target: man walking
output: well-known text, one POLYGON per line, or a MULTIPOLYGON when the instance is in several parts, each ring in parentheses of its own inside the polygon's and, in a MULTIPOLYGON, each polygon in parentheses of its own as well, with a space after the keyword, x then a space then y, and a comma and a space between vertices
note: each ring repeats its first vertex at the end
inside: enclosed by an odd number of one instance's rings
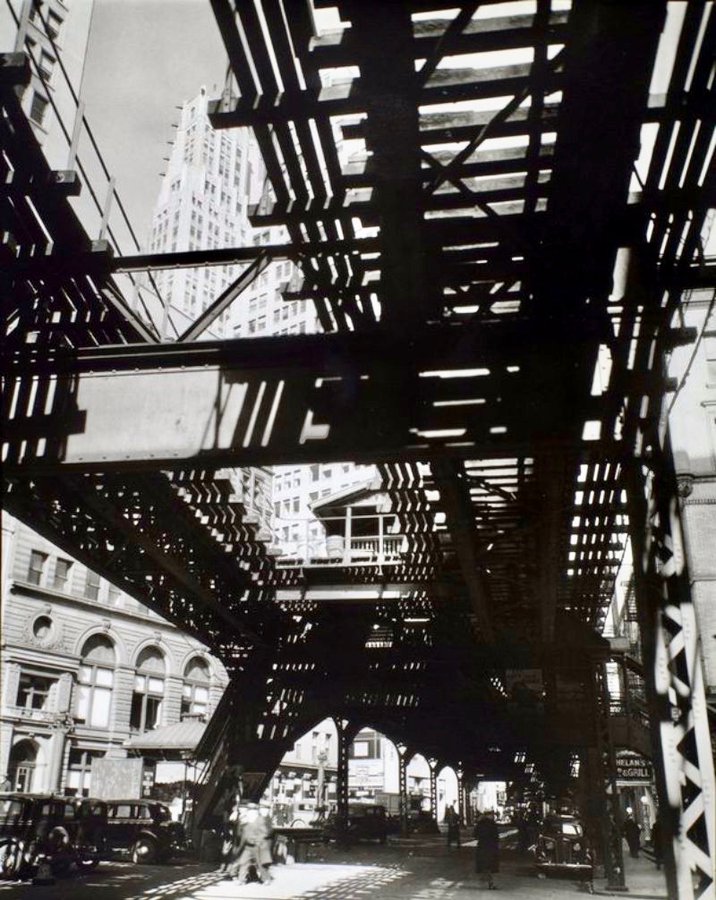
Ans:
POLYGON ((497 888, 493 878, 494 873, 499 872, 499 831, 491 811, 486 811, 479 819, 474 830, 474 835, 477 839, 476 854, 476 873, 484 876, 487 888, 492 890, 497 888))
POLYGON ((460 826, 459 817, 451 803, 447 808, 445 814, 445 820, 447 824, 447 845, 449 848, 454 840, 457 847, 460 847, 460 826))
POLYGON ((266 827, 264 819, 260 814, 258 804, 250 802, 246 808, 245 821, 241 830, 236 858, 230 870, 230 874, 241 884, 245 882, 252 868, 261 883, 271 881, 272 877, 269 871, 262 866, 261 853, 261 847, 266 837, 266 827))
POLYGON ((623 832, 629 848, 631 858, 638 858, 640 845, 640 826, 635 820, 630 810, 627 810, 628 814, 623 827, 623 832))

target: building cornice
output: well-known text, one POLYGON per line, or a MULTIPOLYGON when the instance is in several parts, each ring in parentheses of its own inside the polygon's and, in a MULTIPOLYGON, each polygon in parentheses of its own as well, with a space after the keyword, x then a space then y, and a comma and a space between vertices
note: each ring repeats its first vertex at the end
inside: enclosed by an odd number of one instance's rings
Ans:
MULTIPOLYGON (((187 638, 190 642, 194 640, 179 630, 177 626, 161 618, 100 603, 72 594, 59 592, 43 586, 29 583, 15 578, 10 584, 10 592, 14 594, 24 594, 36 600, 48 600, 55 603, 74 606, 90 612, 101 618, 117 618, 125 620, 140 622, 143 626, 150 624, 155 628, 162 628, 167 632, 187 638)), ((197 649, 205 649, 203 644, 198 641, 193 641, 197 649)))

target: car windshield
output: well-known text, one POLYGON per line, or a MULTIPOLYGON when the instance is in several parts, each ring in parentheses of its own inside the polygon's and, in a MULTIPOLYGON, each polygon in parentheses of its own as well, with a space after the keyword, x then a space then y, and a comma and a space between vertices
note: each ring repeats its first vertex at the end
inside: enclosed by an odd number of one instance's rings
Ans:
POLYGON ((18 814, 21 810, 22 804, 20 800, 7 798, 0 799, 0 815, 5 816, 18 814))

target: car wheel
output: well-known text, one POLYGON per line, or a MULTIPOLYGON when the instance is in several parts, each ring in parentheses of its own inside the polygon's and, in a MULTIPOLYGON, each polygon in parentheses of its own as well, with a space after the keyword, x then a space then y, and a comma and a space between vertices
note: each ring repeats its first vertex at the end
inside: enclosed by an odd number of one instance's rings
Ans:
POLYGON ((16 842, 12 840, 7 840, 0 843, 0 878, 7 879, 11 879, 15 877, 19 867, 19 863, 21 856, 20 850, 16 842))
POLYGON ((143 863, 148 864, 156 861, 158 855, 156 842, 150 838, 146 837, 140 837, 135 843, 132 852, 132 861, 135 863, 143 863))

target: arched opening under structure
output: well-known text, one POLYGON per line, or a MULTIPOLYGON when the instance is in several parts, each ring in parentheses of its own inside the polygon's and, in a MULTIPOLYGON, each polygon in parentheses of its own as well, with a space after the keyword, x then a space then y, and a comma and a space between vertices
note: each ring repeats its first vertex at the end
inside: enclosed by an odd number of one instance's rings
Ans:
POLYGON ((326 718, 315 724, 295 739, 292 746, 285 752, 262 796, 262 804, 268 808, 276 826, 306 827, 325 818, 327 811, 335 804, 336 790, 338 743, 335 721, 331 718, 326 718))
POLYGON ((457 775, 453 767, 445 765, 437 773, 437 822, 442 822, 445 818, 446 809, 452 805, 457 812, 459 806, 458 783, 457 775))

